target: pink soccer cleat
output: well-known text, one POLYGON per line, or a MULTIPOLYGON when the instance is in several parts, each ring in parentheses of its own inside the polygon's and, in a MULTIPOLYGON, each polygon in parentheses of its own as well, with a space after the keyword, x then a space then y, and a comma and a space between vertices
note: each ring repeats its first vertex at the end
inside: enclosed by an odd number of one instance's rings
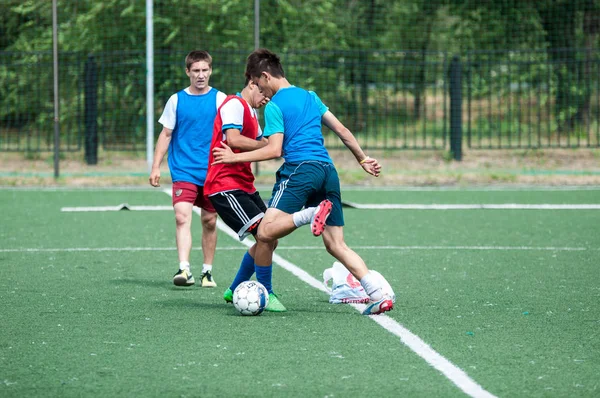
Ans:
POLYGON ((311 222, 311 230, 314 236, 320 236, 325 228, 325 224, 326 220, 330 214, 332 209, 332 202, 326 199, 318 205, 312 217, 311 222))

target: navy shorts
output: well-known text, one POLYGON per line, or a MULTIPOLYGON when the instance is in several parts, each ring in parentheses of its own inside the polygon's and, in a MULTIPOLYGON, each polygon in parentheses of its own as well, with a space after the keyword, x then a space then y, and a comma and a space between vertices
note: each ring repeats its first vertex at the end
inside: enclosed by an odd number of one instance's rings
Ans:
POLYGON ((300 210, 304 207, 310 207, 317 206, 322 200, 327 199, 331 201, 333 205, 331 213, 327 219, 326 225, 335 226, 344 226, 344 220, 341 199, 341 193, 339 177, 335 166, 331 163, 319 161, 307 161, 297 164, 285 162, 276 173, 276 180, 269 203, 269 208, 275 208, 289 214, 300 210))

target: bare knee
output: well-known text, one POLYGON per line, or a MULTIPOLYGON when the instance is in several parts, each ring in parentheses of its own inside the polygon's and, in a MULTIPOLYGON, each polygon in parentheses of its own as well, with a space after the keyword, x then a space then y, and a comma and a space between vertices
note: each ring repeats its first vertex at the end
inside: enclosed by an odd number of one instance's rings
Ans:
POLYGON ((264 225, 263 227, 264 223, 260 223, 257 233, 255 237, 258 240, 267 244, 271 245, 273 249, 276 247, 277 243, 277 239, 269 233, 269 229, 265 226, 264 225))
POLYGON ((324 240, 325 247, 328 253, 333 256, 337 258, 343 252, 348 248, 344 241, 324 240))
POLYGON ((190 223, 191 219, 191 215, 187 214, 183 212, 176 212, 175 215, 176 225, 179 226, 183 226, 190 223))
POLYGON ((337 258, 344 252, 349 249, 344 240, 343 231, 340 227, 332 227, 330 228, 326 228, 323 234, 323 241, 326 249, 328 253, 337 258))
POLYGON ((204 213, 201 215, 201 219, 202 225, 204 230, 208 231, 212 231, 216 230, 217 218, 217 213, 204 213))

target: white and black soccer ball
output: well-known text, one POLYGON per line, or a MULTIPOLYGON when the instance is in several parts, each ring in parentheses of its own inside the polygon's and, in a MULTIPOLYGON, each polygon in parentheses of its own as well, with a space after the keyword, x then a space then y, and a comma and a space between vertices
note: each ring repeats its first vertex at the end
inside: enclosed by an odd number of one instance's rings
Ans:
POLYGON ((260 283, 256 281, 245 281, 237 286, 233 294, 233 303, 235 308, 243 315, 253 316, 261 314, 268 304, 269 296, 267 289, 260 283))

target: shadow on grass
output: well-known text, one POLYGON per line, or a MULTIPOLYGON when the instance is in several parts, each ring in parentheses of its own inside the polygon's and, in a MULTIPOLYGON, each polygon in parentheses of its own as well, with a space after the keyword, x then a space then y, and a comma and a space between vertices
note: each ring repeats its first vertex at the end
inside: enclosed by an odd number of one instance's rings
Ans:
POLYGON ((226 302, 218 303, 212 302, 201 297, 188 299, 167 299, 155 302, 155 306, 162 308, 175 308, 178 310, 192 310, 196 311, 201 310, 217 310, 225 316, 241 316, 235 309, 232 304, 224 303, 226 302))
POLYGON ((193 289, 195 286, 185 287, 178 287, 174 286, 170 280, 155 280, 145 279, 122 278, 118 279, 114 279, 110 280, 110 283, 118 285, 134 285, 142 287, 163 288, 169 290, 186 290, 193 289))

